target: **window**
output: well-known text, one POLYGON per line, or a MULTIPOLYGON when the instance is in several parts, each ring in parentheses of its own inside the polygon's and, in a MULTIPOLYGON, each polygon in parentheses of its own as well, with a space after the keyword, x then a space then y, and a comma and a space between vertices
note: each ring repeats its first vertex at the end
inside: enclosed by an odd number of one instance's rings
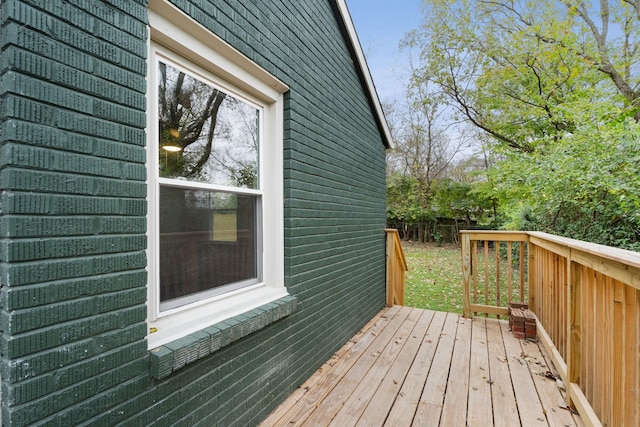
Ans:
POLYGON ((148 91, 149 115, 147 154, 148 180, 149 294, 148 301, 149 347, 153 348, 287 295, 283 282, 282 157, 282 96, 285 86, 184 15, 174 18, 176 12, 163 1, 151 1, 150 12, 150 43, 148 91), (172 23, 163 18, 163 13, 172 12, 172 23))
POLYGON ((252 104, 229 93, 185 69, 158 54, 156 63, 158 119, 157 182, 158 189, 160 311, 174 308, 258 283, 262 280, 261 262, 262 244, 259 234, 259 221, 263 196, 260 189, 259 168, 260 137, 262 118, 262 106, 252 104))

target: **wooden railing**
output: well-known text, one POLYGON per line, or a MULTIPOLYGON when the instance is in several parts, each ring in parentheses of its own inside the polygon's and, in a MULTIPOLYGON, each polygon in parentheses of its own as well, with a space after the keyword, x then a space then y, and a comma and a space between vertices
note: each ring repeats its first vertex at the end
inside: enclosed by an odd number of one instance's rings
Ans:
POLYGON ((465 317, 470 317, 472 312, 504 316, 508 315, 508 302, 513 301, 525 301, 527 296, 526 275, 526 244, 528 237, 526 233, 509 233, 478 231, 462 231, 461 236, 461 245, 463 265, 463 281, 464 285, 463 300, 463 311, 465 317))
POLYGON ((461 240, 463 267, 463 293, 464 315, 468 317, 475 313, 506 315, 509 300, 513 298, 527 302, 537 317, 538 337, 547 349, 567 388, 567 402, 577 410, 587 425, 640 426, 640 253, 633 252, 537 232, 493 232, 461 231, 461 240))
POLYGON ((399 305, 404 305, 404 297, 405 273, 408 269, 407 264, 401 244, 398 231, 395 229, 385 229, 386 235, 386 303, 388 306, 399 305))

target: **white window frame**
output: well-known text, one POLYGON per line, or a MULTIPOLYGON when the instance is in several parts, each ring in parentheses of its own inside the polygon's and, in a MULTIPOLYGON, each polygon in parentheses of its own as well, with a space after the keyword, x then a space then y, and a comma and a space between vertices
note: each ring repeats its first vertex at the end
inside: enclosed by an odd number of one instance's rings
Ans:
POLYGON ((147 216, 148 258, 147 336, 148 348, 154 348, 288 295, 284 283, 283 161, 283 94, 288 87, 188 16, 165 0, 151 0, 149 4, 149 24, 147 102, 147 166, 148 212, 147 216), (263 280, 259 283, 169 310, 160 312, 159 271, 159 244, 158 169, 157 89, 156 66, 158 57, 167 58, 209 78, 230 94, 260 106, 263 110, 260 161, 260 190, 262 205, 258 228, 262 233, 262 254, 258 257, 263 280))

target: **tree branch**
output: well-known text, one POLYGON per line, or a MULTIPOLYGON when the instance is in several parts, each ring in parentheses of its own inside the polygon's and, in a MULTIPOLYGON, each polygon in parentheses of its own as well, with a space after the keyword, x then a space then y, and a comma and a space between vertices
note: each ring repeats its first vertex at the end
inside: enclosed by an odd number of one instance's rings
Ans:
POLYGON ((640 0, 623 0, 623 2, 629 4, 635 10, 637 17, 637 18, 640 22, 640 0))
MULTIPOLYGON (((636 107, 635 119, 640 122, 640 109, 638 105, 638 101, 640 97, 640 92, 633 89, 629 83, 612 64, 610 58, 606 39, 608 27, 609 13, 608 0, 601 0, 601 16, 603 29, 601 34, 598 30, 597 27, 589 15, 584 2, 580 1, 578 5, 574 8, 569 0, 561 0, 566 7, 570 9, 574 9, 579 17, 583 20, 590 30, 595 40, 600 58, 596 63, 598 64, 597 69, 609 76, 614 84, 631 105, 636 107)), ((625 0, 625 2, 633 6, 636 10, 640 20, 640 15, 639 0, 625 0)))

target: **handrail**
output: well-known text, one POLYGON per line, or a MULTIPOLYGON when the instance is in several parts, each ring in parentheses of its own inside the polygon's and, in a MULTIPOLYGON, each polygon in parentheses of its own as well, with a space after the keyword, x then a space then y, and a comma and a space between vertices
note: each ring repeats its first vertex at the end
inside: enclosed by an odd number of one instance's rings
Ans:
POLYGON ((386 302, 387 306, 398 305, 404 305, 404 297, 405 273, 408 269, 407 263, 404 255, 398 230, 394 229, 385 229, 386 237, 386 302))
POLYGON ((502 315, 507 313, 508 298, 504 301, 494 298, 500 291, 500 265, 506 264, 520 272, 522 292, 514 292, 527 303, 537 317, 538 337, 545 346, 567 387, 567 402, 577 410, 588 425, 640 425, 640 253, 600 245, 538 232, 461 231, 464 315, 469 317, 473 312, 502 315), (479 284, 483 282, 480 272, 484 274, 485 288, 489 281, 497 284, 492 298, 482 300, 479 284), (520 256, 512 257, 512 248, 502 252, 509 242, 518 242, 520 256), (483 241, 484 252, 478 253, 478 241, 483 241), (495 268, 486 261, 495 257, 495 268))

